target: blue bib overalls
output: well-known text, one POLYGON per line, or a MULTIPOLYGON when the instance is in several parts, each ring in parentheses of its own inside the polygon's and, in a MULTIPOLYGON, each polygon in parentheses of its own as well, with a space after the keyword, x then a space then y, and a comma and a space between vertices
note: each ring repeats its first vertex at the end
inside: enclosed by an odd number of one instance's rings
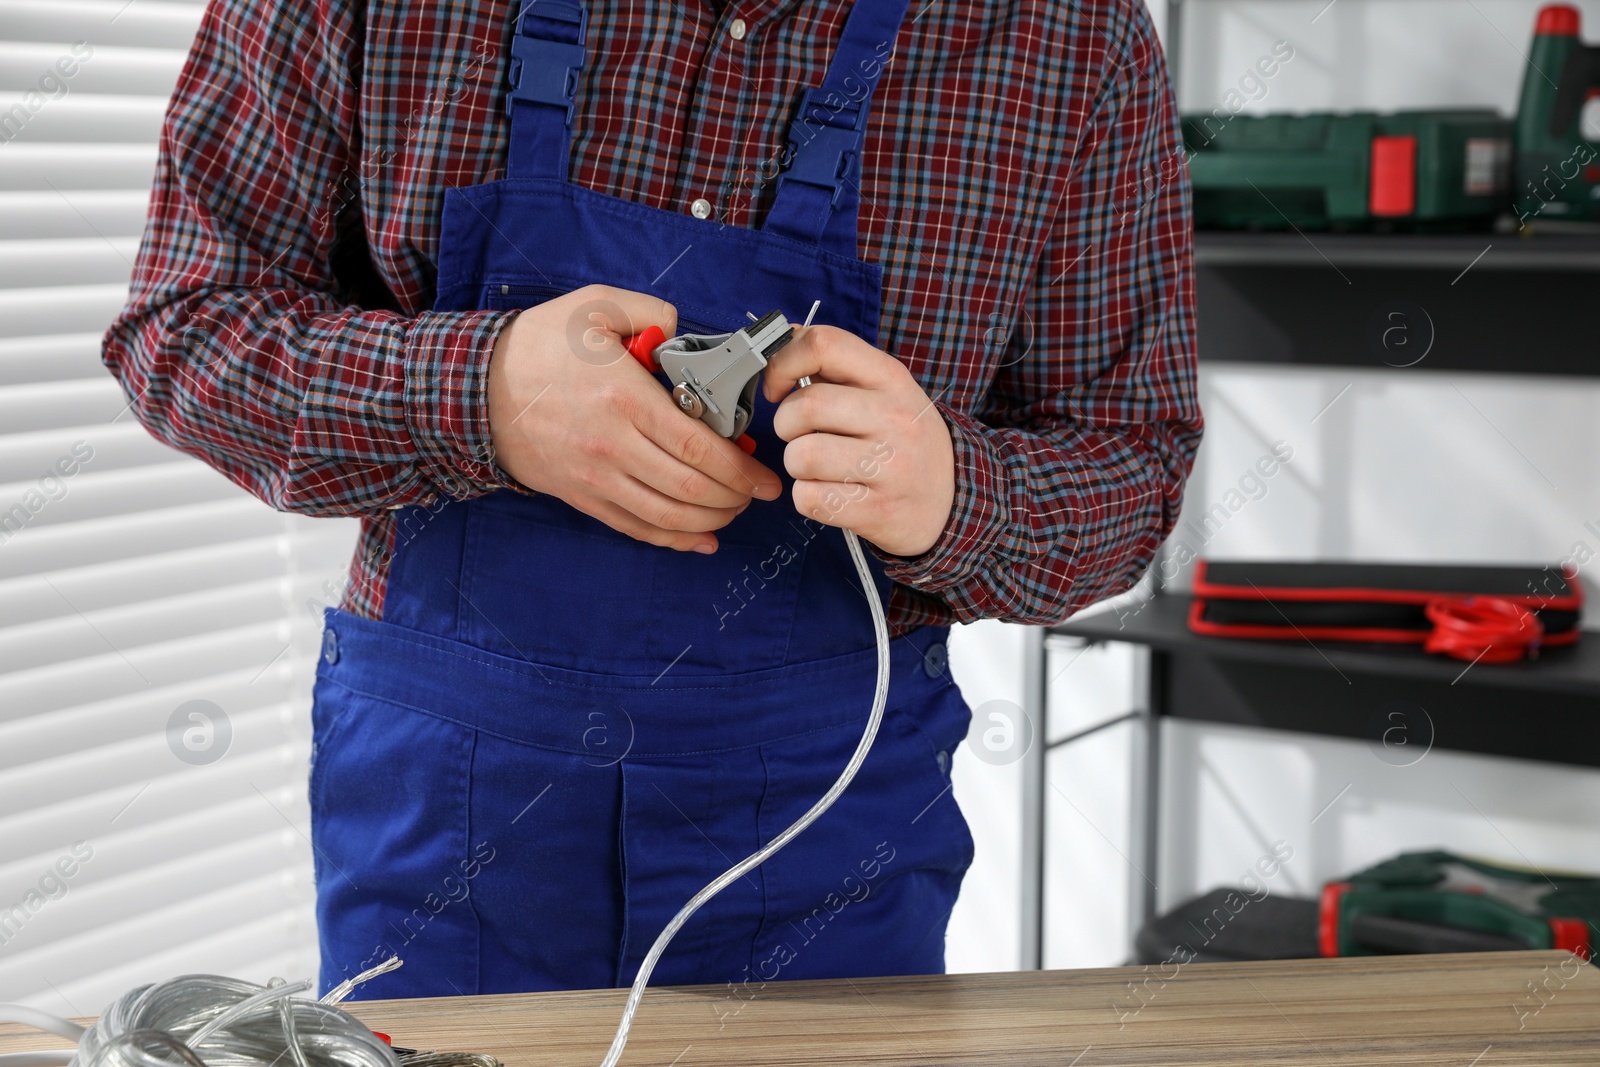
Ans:
MULTIPOLYGON (((681 553, 632 540, 554 498, 506 492, 399 512, 382 622, 329 611, 315 694, 311 799, 323 989, 395 953, 406 965, 356 995, 403 997, 625 985, 668 918, 701 886, 788 826, 833 782, 858 740, 870 709, 876 660, 869 611, 839 531, 798 515, 788 497, 753 504, 721 532, 714 556, 681 553)), ((726 332, 775 307, 797 322, 819 298, 817 319, 876 342, 882 268, 856 258, 858 155, 872 91, 905 13, 907 0, 856 0, 822 87, 807 91, 774 205, 761 229, 732 227, 612 197, 567 181, 570 106, 580 80, 587 15, 578 0, 538 0, 522 5, 513 36, 510 152, 506 179, 445 191, 436 310, 522 308, 593 282, 652 293, 677 306, 680 332, 726 332)), ((833 808, 770 861, 724 891, 690 921, 662 958, 653 983, 753 983, 790 978, 940 972, 946 923, 973 847, 950 791, 949 767, 970 715, 946 668, 943 628, 923 627, 895 640, 886 720, 863 770, 833 808)), ((770 406, 762 399, 751 430, 761 462, 784 474, 770 406)))

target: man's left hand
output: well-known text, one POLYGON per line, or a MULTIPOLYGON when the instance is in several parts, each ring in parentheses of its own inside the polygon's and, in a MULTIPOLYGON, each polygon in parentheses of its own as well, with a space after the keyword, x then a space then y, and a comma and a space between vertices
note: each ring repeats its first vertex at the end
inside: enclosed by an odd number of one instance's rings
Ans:
POLYGON ((774 420, 774 431, 787 443, 783 462, 792 479, 795 508, 803 515, 854 532, 890 555, 917 556, 934 546, 948 522, 954 499, 954 452, 949 429, 937 407, 902 363, 847 331, 823 325, 796 328, 796 336, 773 357, 765 372, 765 397, 779 404, 774 420), (812 378, 810 386, 795 388, 802 377, 812 378))

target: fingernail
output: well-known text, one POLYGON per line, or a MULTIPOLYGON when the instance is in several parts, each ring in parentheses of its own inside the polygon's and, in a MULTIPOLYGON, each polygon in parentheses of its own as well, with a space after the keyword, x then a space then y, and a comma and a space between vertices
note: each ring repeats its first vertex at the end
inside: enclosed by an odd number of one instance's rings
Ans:
POLYGON ((781 485, 768 483, 758 486, 754 495, 761 499, 769 501, 777 499, 781 494, 781 485))
POLYGON ((694 545, 693 549, 696 553, 705 554, 713 554, 716 550, 716 545, 702 542, 694 545))

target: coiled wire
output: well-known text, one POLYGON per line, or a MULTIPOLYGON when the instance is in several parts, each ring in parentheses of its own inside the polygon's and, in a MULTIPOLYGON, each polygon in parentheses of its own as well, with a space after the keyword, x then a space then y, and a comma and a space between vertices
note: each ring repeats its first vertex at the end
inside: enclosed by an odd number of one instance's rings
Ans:
POLYGON ((76 1041, 77 1048, 0 1055, 0 1067, 320 1067, 408 1067, 407 1061, 360 1021, 334 1005, 358 984, 401 965, 394 957, 340 985, 320 1001, 294 996, 310 988, 310 981, 288 983, 276 978, 266 985, 213 975, 188 975, 132 989, 116 999, 89 1028, 21 1005, 0 1005, 0 1022, 16 1022, 76 1041))
POLYGON ((261 986, 243 980, 194 974, 133 990, 114 1001, 80 1040, 73 1067, 171 1067, 175 1060, 196 1067, 264 1067, 292 1064, 296 1067, 400 1067, 395 1053, 366 1026, 333 1005, 293 996, 311 986, 309 981, 261 986))

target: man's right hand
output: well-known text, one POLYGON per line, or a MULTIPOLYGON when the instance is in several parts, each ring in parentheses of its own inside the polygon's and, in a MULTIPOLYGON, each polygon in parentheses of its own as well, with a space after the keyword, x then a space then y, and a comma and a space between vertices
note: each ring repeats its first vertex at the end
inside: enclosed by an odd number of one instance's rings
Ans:
POLYGON ((718 541, 712 532, 726 525, 755 498, 776 499, 782 486, 776 474, 698 420, 683 415, 664 388, 627 353, 622 340, 656 324, 671 338, 677 329, 674 306, 650 295, 594 284, 520 312, 500 331, 488 371, 488 406, 492 442, 498 467, 528 488, 556 496, 581 511, 636 539, 681 550, 715 552, 718 541))

